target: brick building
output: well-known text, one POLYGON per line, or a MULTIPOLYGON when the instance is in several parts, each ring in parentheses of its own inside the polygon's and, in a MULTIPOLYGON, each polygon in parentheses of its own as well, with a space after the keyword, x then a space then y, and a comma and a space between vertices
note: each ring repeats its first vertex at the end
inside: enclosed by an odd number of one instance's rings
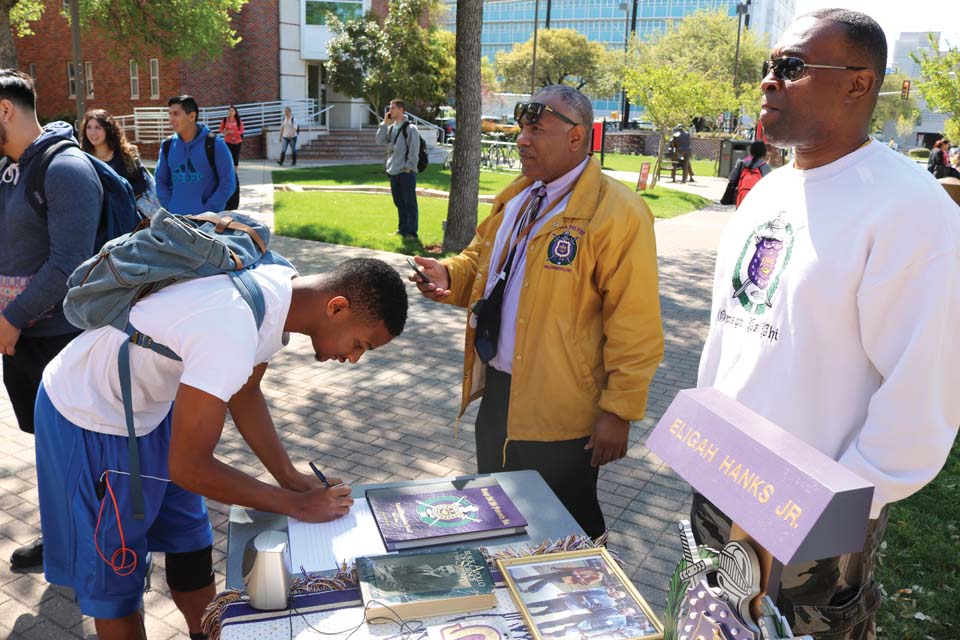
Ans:
MULTIPOLYGON (((234 28, 243 40, 211 63, 171 59, 142 46, 121 47, 96 31, 87 28, 81 35, 83 57, 88 80, 86 108, 104 108, 116 115, 132 114, 135 107, 165 107, 169 96, 187 93, 195 96, 202 106, 314 98, 322 105, 342 105, 330 113, 332 127, 359 127, 367 117, 361 101, 326 90, 323 65, 330 33, 324 22, 327 10, 349 19, 372 9, 378 16, 386 15, 387 0, 250 0, 234 19, 234 28)), ((20 68, 35 78, 38 95, 37 112, 42 121, 75 118, 75 83, 70 27, 63 12, 64 0, 47 0, 43 18, 33 25, 35 35, 16 39, 20 68)), ((264 157, 268 149, 261 137, 248 137, 244 143, 244 156, 264 157)), ((142 153, 148 157, 156 153, 155 145, 142 145, 142 153)))

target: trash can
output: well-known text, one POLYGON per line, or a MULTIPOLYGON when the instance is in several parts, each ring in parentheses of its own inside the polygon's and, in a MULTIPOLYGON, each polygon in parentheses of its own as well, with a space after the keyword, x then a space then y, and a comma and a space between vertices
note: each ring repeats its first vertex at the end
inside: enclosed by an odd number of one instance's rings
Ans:
POLYGON ((743 159, 749 152, 751 141, 747 140, 732 140, 726 139, 721 142, 721 147, 719 165, 719 177, 728 177, 737 161, 743 159))

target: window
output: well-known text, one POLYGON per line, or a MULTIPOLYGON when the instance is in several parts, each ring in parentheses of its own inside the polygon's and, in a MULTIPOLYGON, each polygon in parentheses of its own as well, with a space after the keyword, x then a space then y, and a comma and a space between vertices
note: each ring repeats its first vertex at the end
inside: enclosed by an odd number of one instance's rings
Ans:
POLYGON ((68 93, 68 97, 75 98, 77 94, 77 83, 74 63, 70 60, 67 64, 68 93))
POLYGON ((306 25, 325 25, 327 13, 332 13, 342 21, 357 19, 363 16, 363 0, 305 0, 306 25))
POLYGON ((129 63, 130 91, 131 99, 139 99, 139 87, 138 64, 135 60, 131 59, 129 63))
POLYGON ((158 99, 160 95, 159 61, 155 57, 149 60, 150 72, 150 87, 151 99, 158 99))
POLYGON ((94 63, 87 61, 89 62, 85 62, 85 76, 84 80, 86 85, 86 98, 93 98, 94 96, 93 64, 94 63))

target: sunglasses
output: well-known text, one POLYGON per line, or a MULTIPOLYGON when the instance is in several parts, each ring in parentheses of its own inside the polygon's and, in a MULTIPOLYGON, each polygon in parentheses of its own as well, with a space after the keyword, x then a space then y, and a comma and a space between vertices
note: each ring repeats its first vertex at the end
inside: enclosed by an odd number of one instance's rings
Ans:
POLYGON ((775 59, 764 61, 762 69, 762 77, 765 78, 772 69, 774 78, 781 80, 792 81, 799 79, 807 68, 850 70, 863 70, 868 67, 856 66, 842 66, 813 64, 807 63, 800 58, 791 56, 784 56, 775 59))
POLYGON ((575 126, 579 124, 551 107, 542 103, 532 102, 527 103, 519 102, 515 104, 514 119, 519 123, 525 118, 528 124, 533 125, 537 123, 545 112, 550 112, 566 123, 575 126))

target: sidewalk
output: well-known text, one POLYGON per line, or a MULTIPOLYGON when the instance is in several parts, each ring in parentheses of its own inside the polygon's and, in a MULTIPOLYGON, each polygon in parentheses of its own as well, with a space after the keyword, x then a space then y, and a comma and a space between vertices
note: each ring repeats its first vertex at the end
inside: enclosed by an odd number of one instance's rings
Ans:
MULTIPOLYGON (((274 421, 296 465, 302 466, 316 458, 349 484, 467 474, 474 471, 473 425, 478 403, 474 403, 462 421, 460 439, 453 438, 453 426, 459 404, 464 322, 463 310, 424 301, 410 285, 410 315, 404 334, 383 349, 367 354, 357 366, 314 362, 309 340, 299 335, 272 362, 262 384, 274 421)), ((694 386, 700 352, 707 328, 716 241, 733 208, 712 206, 701 211, 656 223, 663 322, 666 339, 665 357, 651 386, 647 418, 632 429, 628 457, 604 467, 600 474, 601 500, 611 533, 609 547, 623 559, 628 574, 657 613, 662 614, 669 577, 681 554, 675 530, 677 519, 687 517, 691 489, 643 445, 648 433, 679 390, 694 386)), ((92 620, 83 620, 68 590, 46 584, 41 572, 13 573, 7 560, 13 549, 39 535, 33 437, 19 431, 4 390, 0 387, 0 435, 4 443, 0 457, 0 638, 83 638, 94 634, 92 620)), ((276 237, 272 244, 305 274, 324 270, 351 256, 375 256, 407 273, 403 256, 363 249, 276 237)), ((152 580, 153 591, 145 596, 147 636, 152 640, 182 639, 187 631, 166 587, 162 558, 157 558, 152 580)), ((240 166, 241 211, 273 225, 271 161, 243 161, 240 166)), ((217 453, 222 460, 263 480, 271 481, 232 424, 226 425, 217 453)), ((224 585, 228 506, 210 501, 210 518, 216 532, 214 557, 218 590, 224 585)))

